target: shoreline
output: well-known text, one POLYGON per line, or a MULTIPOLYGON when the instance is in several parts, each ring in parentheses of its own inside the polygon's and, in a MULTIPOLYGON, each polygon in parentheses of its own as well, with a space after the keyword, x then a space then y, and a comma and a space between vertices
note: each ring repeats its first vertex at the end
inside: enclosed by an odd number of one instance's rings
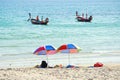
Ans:
POLYGON ((120 64, 108 63, 110 64, 104 64, 104 66, 102 67, 89 67, 90 65, 89 66, 87 65, 79 66, 79 68, 64 68, 66 67, 62 68, 40 68, 30 67, 18 68, 14 68, 0 69, 0 79, 3 80, 119 80, 120 76, 120 64))
POLYGON ((1 64, 0 69, 3 68, 15 68, 20 67, 18 68, 25 67, 34 67, 32 66, 39 65, 43 59, 44 60, 49 63, 48 64, 48 65, 53 67, 55 65, 63 64, 61 65, 65 66, 69 64, 79 66, 79 65, 82 66, 86 65, 91 66, 95 63, 98 62, 102 62, 104 64, 118 64, 120 63, 120 59, 119 55, 120 56, 119 52, 117 53, 106 53, 108 54, 102 53, 81 53, 81 52, 78 54, 72 54, 70 55, 70 59, 68 59, 68 55, 64 54, 60 54, 50 55, 48 57, 48 62, 46 56, 40 56, 31 54, 29 55, 24 54, 23 56, 23 54, 18 56, 19 55, 11 56, 7 56, 7 58, 6 60, 6 56, 3 56, 1 57, 0 66, 1 64), (16 58, 11 58, 14 57, 16 58))

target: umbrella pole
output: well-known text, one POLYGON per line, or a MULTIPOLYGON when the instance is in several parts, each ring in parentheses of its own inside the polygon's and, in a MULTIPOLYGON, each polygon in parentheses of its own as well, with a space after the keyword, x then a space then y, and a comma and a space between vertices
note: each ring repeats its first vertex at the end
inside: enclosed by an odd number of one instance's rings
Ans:
POLYGON ((70 66, 70 53, 68 53, 68 60, 70 66))
MULTIPOLYGON (((47 57, 47 64, 49 63, 48 60, 48 55, 46 55, 47 57)), ((49 66, 47 66, 47 67, 48 67, 49 66)))

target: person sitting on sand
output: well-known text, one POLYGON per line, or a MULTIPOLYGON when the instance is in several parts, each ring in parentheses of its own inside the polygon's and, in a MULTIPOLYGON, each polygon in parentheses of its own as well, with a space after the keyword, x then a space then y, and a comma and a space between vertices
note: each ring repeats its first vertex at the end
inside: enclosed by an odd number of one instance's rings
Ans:
POLYGON ((46 61, 42 61, 40 67, 41 68, 47 68, 48 65, 46 61))

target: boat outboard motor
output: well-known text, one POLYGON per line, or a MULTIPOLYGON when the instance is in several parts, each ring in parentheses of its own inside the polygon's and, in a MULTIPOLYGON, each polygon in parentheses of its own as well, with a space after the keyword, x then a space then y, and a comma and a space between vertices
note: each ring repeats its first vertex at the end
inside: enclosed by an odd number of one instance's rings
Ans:
POLYGON ((90 22, 93 18, 91 15, 89 18, 90 22))

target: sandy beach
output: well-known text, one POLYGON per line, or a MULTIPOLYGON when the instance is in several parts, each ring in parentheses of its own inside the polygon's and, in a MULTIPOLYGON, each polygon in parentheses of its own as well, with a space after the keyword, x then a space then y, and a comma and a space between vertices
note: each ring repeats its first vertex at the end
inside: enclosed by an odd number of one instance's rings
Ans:
POLYGON ((0 0, 0 80, 120 80, 120 0, 0 0), (42 61, 46 61, 48 65, 45 66, 51 66, 48 68, 37 68, 33 66, 40 65, 42 61), (97 62, 103 63, 103 67, 92 67, 97 62), (75 65, 71 68, 66 68, 67 64, 75 65), (60 65, 61 63, 62 67, 53 67, 56 65, 60 65), (75 46, 70 45, 74 44, 75 46))
POLYGON ((27 68, 14 68, 0 69, 0 80, 119 80, 120 78, 120 64, 111 64, 113 65, 108 64, 106 65, 105 65, 102 67, 97 68, 99 67, 94 68, 96 67, 83 66, 79 66, 79 68, 33 68, 35 67, 27 68))

